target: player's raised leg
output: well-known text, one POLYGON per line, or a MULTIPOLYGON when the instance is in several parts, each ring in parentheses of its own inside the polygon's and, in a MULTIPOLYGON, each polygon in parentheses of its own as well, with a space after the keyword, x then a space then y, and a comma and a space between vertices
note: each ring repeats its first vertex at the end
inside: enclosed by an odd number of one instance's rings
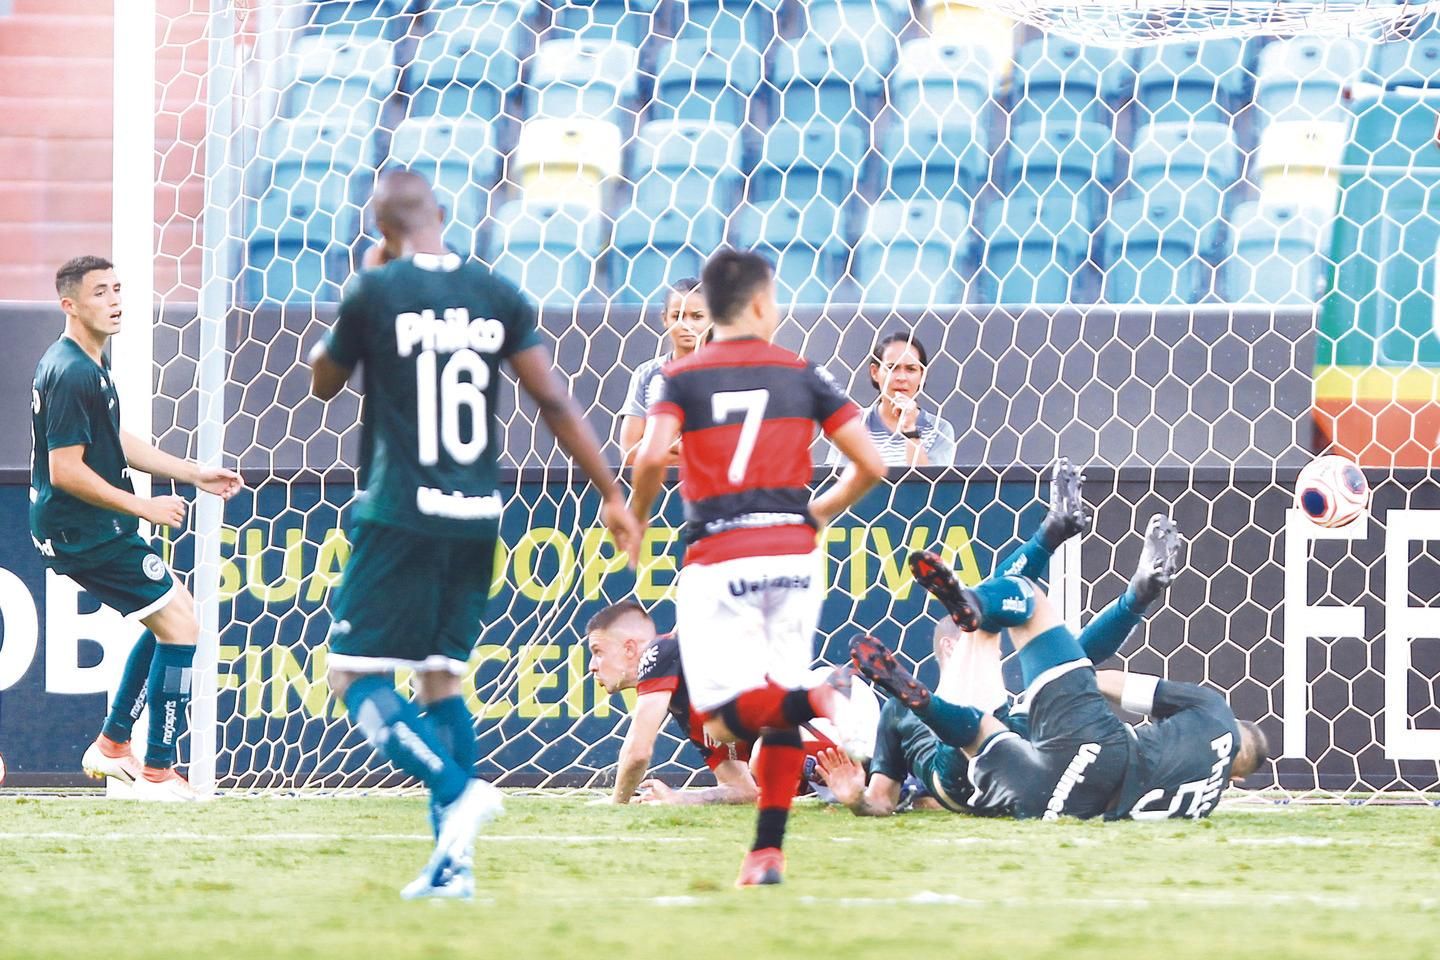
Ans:
POLYGON ((1054 465, 1051 476, 1049 510, 1039 526, 1029 539, 996 566, 994 574, 998 576, 1022 576, 1034 580, 1040 580, 1048 575, 1049 563, 1055 551, 1068 540, 1083 533, 1089 527, 1090 519, 1083 500, 1083 474, 1068 458, 1060 457, 1054 465))
POLYGON ((1181 539, 1173 521, 1167 515, 1157 514, 1151 517, 1145 533, 1144 545, 1136 570, 1122 595, 1105 607, 1086 624, 1079 637, 1082 648, 1092 663, 1099 664, 1116 653, 1173 581, 1181 565, 1181 539))

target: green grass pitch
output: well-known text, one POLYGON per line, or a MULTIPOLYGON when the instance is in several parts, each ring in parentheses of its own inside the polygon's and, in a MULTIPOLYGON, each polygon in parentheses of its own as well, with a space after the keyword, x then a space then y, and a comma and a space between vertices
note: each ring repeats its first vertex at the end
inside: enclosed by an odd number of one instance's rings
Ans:
POLYGON ((189 808, 92 799, 0 796, 0 957, 233 958, 667 958, 674 960, 758 960, 773 957, 1131 958, 1428 960, 1440 953, 1440 831, 1432 808, 1224 807, 1200 823, 1014 823, 926 813, 869 821, 807 802, 793 816, 785 886, 738 891, 731 886, 753 819, 748 809, 607 807, 584 797, 516 796, 476 849, 476 903, 403 903, 396 894, 429 853, 422 798, 228 799, 189 808))

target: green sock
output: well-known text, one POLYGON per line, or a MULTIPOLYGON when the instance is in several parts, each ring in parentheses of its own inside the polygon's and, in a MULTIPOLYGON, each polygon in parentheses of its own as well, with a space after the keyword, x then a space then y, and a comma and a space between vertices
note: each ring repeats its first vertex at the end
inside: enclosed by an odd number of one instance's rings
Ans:
POLYGON ((147 700, 147 682, 157 642, 154 633, 147 629, 139 637, 128 656, 109 713, 101 731, 105 736, 118 743, 128 742, 132 738, 133 725, 143 710, 147 700))
POLYGON ((1048 576, 1050 560, 1055 549, 1046 545, 1043 528, 1004 559, 995 569, 993 576, 1019 576, 1034 580, 1039 580, 1048 576))
POLYGON ((456 764, 470 776, 475 776, 475 768, 478 757, 478 747, 473 720, 462 696, 452 696, 423 706, 422 713, 434 723, 438 738, 456 764))
POLYGON ((1012 576, 1002 576, 989 578, 976 586, 973 591, 979 603, 980 629, 992 633, 1028 622, 1034 611, 1034 585, 1028 580, 1012 576))
POLYGON ((147 681, 151 705, 145 765, 155 768, 168 768, 175 766, 177 755, 177 741, 185 725, 185 714, 191 695, 192 669, 195 647, 187 645, 156 644, 147 681))
POLYGON ((913 711, 945 743, 958 749, 964 749, 974 741, 979 732, 983 712, 973 707, 953 704, 932 695, 927 705, 913 711))
POLYGON ((1143 610, 1139 613, 1135 612, 1127 591, 1090 620, 1080 634, 1078 638, 1087 658, 1096 665, 1112 656, 1118 651, 1130 634, 1141 623, 1143 610))
POLYGON ((426 784, 438 804, 449 804, 465 790, 470 778, 447 752, 437 733, 435 723, 421 715, 417 707, 397 693, 389 676, 368 675, 355 680, 346 691, 344 701, 349 714, 379 753, 395 767, 426 784))

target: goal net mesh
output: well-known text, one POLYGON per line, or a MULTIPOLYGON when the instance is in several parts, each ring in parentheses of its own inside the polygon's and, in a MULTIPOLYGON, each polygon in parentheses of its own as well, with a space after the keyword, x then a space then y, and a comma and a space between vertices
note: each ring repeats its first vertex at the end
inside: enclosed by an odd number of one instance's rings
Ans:
MULTIPOLYGON (((1440 48, 1418 3, 925 3, 894 1, 300 2, 161 0, 156 106, 160 321, 155 330, 154 433, 162 448, 194 455, 201 433, 199 308, 207 228, 224 293, 224 459, 245 471, 249 489, 226 506, 220 548, 216 780, 221 789, 400 785, 403 779, 373 758, 324 684, 328 611, 350 549, 343 530, 359 457, 359 397, 349 390, 327 406, 308 397, 304 355, 333 319, 336 300, 375 235, 364 205, 379 170, 404 165, 431 177, 449 214, 446 242, 511 277, 540 305, 559 368, 618 467, 617 426, 635 368, 667 351, 663 292, 726 242, 773 258, 786 317, 778 341, 825 365, 863 406, 876 401, 869 351, 880 336, 909 331, 930 353, 920 405, 954 427, 952 462, 901 472, 825 533, 830 591, 816 652, 834 663, 858 631, 893 642, 934 683, 930 636, 938 611, 911 582, 903 560, 909 547, 937 547, 972 581, 1029 534, 1042 514, 1048 465, 1061 454, 1086 466, 1094 528, 1058 561, 1051 588, 1077 625, 1124 589, 1149 515, 1169 509, 1190 541, 1188 562, 1164 605, 1124 648, 1116 664, 1216 687, 1269 734, 1278 761, 1259 786, 1371 796, 1436 787, 1440 631, 1424 619, 1440 598, 1440 534, 1427 535, 1437 431, 1435 396, 1436 108, 1426 87, 1440 84, 1440 48), (1287 513, 1297 467, 1331 445, 1362 459, 1377 490, 1373 519, 1337 541, 1287 513)), ((525 401, 511 394, 501 415, 510 492, 490 609, 465 681, 488 775, 519 785, 600 786, 612 780, 627 707, 588 677, 583 624, 605 603, 634 595, 669 629, 680 504, 669 493, 638 576, 628 573, 595 519, 596 502, 525 401)), ((665 728, 652 768, 679 783, 708 776, 676 728, 665 728)), ((179 570, 193 568, 195 536, 168 545, 179 570)))

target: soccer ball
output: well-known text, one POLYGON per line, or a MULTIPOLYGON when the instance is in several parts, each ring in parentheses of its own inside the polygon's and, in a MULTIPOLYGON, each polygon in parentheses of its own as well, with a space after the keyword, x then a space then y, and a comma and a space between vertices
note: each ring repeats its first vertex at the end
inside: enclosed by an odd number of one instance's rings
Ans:
POLYGON ((1362 471, 1354 462, 1342 456, 1328 455, 1317 458, 1301 470, 1296 486, 1296 505, 1313 522, 1323 527, 1334 528, 1346 526, 1367 512, 1370 500, 1370 488, 1362 471))
MULTIPOLYGON (((880 702, 872 688, 860 678, 852 678, 850 698, 843 703, 841 713, 833 719, 816 718, 802 728, 802 739, 810 739, 812 733, 829 740, 859 763, 867 763, 873 755, 880 715, 880 702)), ((816 687, 828 678, 834 667, 817 667, 811 671, 807 684, 816 687)))

